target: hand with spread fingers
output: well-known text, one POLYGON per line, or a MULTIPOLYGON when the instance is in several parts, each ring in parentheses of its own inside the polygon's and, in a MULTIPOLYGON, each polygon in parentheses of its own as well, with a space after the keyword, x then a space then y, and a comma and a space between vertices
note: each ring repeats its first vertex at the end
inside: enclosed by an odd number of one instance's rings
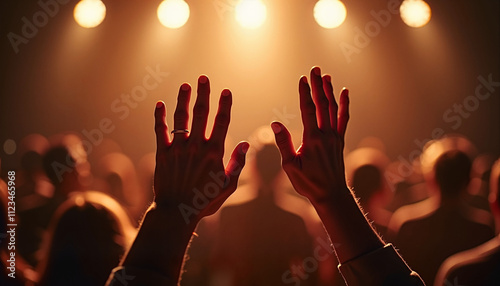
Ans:
POLYGON ((209 138, 205 138, 209 108, 210 85, 208 77, 201 75, 198 80, 197 98, 194 107, 191 133, 188 129, 189 114, 188 109, 191 92, 191 86, 186 83, 180 87, 176 109, 174 113, 174 128, 170 133, 165 120, 167 112, 163 102, 157 102, 155 110, 155 129, 157 141, 156 164, 154 183, 155 201, 145 215, 136 239, 119 267, 115 268, 106 285, 141 285, 178 285, 186 250, 197 224, 203 217, 215 213, 229 196, 236 190, 238 178, 245 163, 245 155, 249 147, 249 143, 241 142, 234 149, 227 167, 223 166, 224 143, 230 120, 230 113, 232 102, 232 93, 226 89, 222 91, 213 129, 209 138))
POLYGON ((311 87, 305 76, 301 77, 299 84, 299 93, 303 127, 303 137, 301 146, 295 152, 290 134, 284 125, 274 121, 271 126, 275 134, 276 142, 281 153, 283 167, 296 191, 308 198, 316 210, 328 233, 340 264, 339 268, 348 285, 424 285, 419 276, 409 268, 391 245, 384 242, 378 235, 364 215, 360 207, 346 183, 343 154, 345 133, 349 116, 349 100, 347 88, 341 91, 339 105, 335 101, 330 75, 321 75, 320 67, 314 67, 310 74, 311 87))
POLYGON ((232 100, 232 93, 227 89, 223 90, 221 95, 213 129, 208 140, 205 136, 209 111, 209 103, 210 85, 208 77, 201 75, 198 80, 198 90, 193 112, 192 130, 188 132, 188 124, 189 114, 188 110, 191 91, 190 85, 186 83, 180 87, 176 109, 174 115, 174 128, 170 133, 165 121, 166 115, 166 108, 163 102, 158 102, 155 111, 155 129, 157 141, 156 166, 154 181, 155 201, 158 208, 177 208, 182 215, 186 223, 197 222, 205 216, 215 213, 229 196, 235 191, 239 175, 245 163, 245 154, 249 146, 246 142, 239 143, 233 151, 226 170, 223 165, 224 143, 229 125, 232 100))
POLYGON ((282 165, 296 191, 308 198, 314 204, 328 199, 337 195, 339 189, 347 189, 345 178, 343 155, 344 143, 344 137, 349 117, 349 106, 348 89, 343 89, 340 96, 340 109, 334 97, 330 75, 321 76, 320 67, 316 67, 311 70, 312 98, 311 89, 305 76, 301 77, 299 84, 300 105, 303 125, 303 138, 301 146, 295 151, 290 134, 284 125, 278 122, 273 122, 271 126, 276 135, 276 141, 282 155, 282 165))

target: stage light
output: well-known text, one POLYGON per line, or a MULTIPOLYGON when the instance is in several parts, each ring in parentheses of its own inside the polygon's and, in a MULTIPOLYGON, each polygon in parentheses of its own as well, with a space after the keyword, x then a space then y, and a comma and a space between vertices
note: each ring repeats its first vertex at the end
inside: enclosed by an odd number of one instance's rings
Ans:
POLYGON ((266 7, 262 1, 258 0, 241 0, 236 6, 235 11, 235 15, 236 19, 242 26, 246 28, 253 29, 260 27, 264 22, 267 15, 267 11, 266 7))
POLYGON ((77 23, 81 26, 87 28, 92 28, 97 26, 102 23, 106 15, 106 8, 103 2, 99 0, 82 0, 78 2, 74 9, 74 18, 77 23))
POLYGON ((190 11, 189 6, 184 0, 163 0, 158 7, 157 11, 157 15, 160 22, 163 26, 174 29, 182 27, 188 20, 190 15, 190 11))
POLYGON ((405 24, 409 25, 408 26, 417 28, 426 25, 429 21, 431 17, 431 10, 428 4, 421 0, 404 0, 400 7, 400 11, 401 17, 405 24))
POLYGON ((320 0, 315 4, 314 9, 314 17, 316 21, 321 27, 329 29, 338 27, 345 21, 346 15, 346 8, 344 4, 340 1, 336 0, 320 0))

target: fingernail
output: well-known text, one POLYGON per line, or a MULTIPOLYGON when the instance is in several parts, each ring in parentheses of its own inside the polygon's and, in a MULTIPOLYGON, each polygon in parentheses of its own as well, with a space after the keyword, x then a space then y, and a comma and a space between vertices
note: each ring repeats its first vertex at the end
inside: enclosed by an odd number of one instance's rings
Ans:
POLYGON ((281 131, 281 127, 278 123, 274 122, 271 125, 271 127, 274 133, 277 134, 281 131))
POLYGON ((199 78, 199 83, 204 84, 208 82, 208 80, 207 76, 203 75, 202 74, 199 78))
POLYGON ((246 154, 247 153, 250 146, 249 147, 249 143, 245 142, 246 143, 242 144, 241 149, 243 153, 244 154, 246 154))
POLYGON ((313 69, 313 73, 318 76, 321 74, 321 71, 319 67, 314 67, 313 69))
POLYGON ((156 108, 161 108, 163 106, 163 102, 162 101, 158 101, 156 104, 156 108))
POLYGON ((229 96, 231 93, 229 89, 224 89, 222 92, 222 96, 229 96))
POLYGON ((190 88, 189 84, 185 83, 183 85, 182 83, 181 89, 184 91, 188 91, 190 88))
POLYGON ((302 82, 307 84, 307 77, 306 76, 302 76, 301 79, 302 82))

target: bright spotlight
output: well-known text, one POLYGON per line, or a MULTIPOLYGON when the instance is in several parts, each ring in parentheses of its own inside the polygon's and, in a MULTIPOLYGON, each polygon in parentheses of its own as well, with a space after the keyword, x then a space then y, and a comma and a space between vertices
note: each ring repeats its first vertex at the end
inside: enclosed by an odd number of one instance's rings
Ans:
POLYGON ((236 5, 235 12, 236 19, 243 27, 247 28, 252 29, 260 27, 264 22, 267 15, 267 11, 266 7, 262 1, 258 0, 242 0, 236 5))
POLYGON ((182 27, 188 20, 190 15, 190 11, 189 6, 184 0, 163 0, 158 7, 157 11, 157 15, 160 22, 163 26, 174 29, 182 27))
POLYGON ((336 0, 320 0, 315 4, 314 9, 314 17, 316 21, 321 27, 330 29, 335 28, 341 25, 345 21, 346 15, 346 8, 344 4, 340 1, 336 0))
POLYGON ((103 2, 99 0, 82 0, 78 2, 74 9, 74 18, 77 23, 81 26, 87 28, 92 28, 97 26, 102 23, 106 15, 106 8, 103 2))
POLYGON ((404 0, 400 7, 400 11, 401 17, 405 24, 411 27, 417 27, 415 28, 421 27, 427 24, 431 17, 431 10, 428 4, 421 0, 404 0))

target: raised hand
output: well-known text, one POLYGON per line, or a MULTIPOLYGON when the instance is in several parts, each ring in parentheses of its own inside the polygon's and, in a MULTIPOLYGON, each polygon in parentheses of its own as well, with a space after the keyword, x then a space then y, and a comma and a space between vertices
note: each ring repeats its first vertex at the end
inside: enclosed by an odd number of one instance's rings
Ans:
POLYGON ((165 119, 166 115, 166 108, 163 102, 159 101, 156 106, 155 115, 155 129, 157 141, 156 166, 154 180, 155 201, 158 207, 177 208, 181 213, 186 223, 193 221, 197 223, 202 217, 215 213, 236 188, 239 175, 245 163, 245 154, 250 146, 245 142, 239 143, 233 151, 226 170, 223 165, 224 143, 230 120, 230 113, 232 102, 232 93, 227 89, 222 91, 213 129, 209 139, 205 137, 209 107, 210 84, 208 77, 201 75, 198 80, 198 89, 196 102, 193 111, 193 119, 191 133, 187 131, 189 115, 188 109, 191 92, 191 86, 185 82, 179 89, 177 105, 174 115, 174 122, 173 139, 171 139, 165 119))
POLYGON ((299 149, 295 151, 290 134, 284 125, 278 122, 273 122, 271 126, 275 134, 277 144, 282 156, 282 165, 290 180, 297 192, 307 197, 314 205, 330 198, 334 198, 339 192, 347 189, 345 178, 343 154, 344 144, 344 137, 349 117, 349 106, 348 89, 343 89, 340 95, 340 108, 335 100, 331 77, 327 75, 321 76, 321 71, 319 67, 314 67, 310 73, 312 92, 306 76, 302 76, 299 82, 300 108, 302 113, 303 131, 303 139, 299 149))
POLYGON ((138 234, 132 246, 119 267, 115 269, 108 283, 110 286, 126 277, 132 278, 128 285, 178 285, 186 250, 198 222, 204 217, 217 211, 223 203, 236 189, 238 177, 245 163, 245 155, 249 147, 249 143, 241 142, 235 147, 227 167, 223 166, 224 143, 230 120, 232 97, 231 92, 226 89, 222 91, 213 129, 209 138, 205 137, 209 107, 210 84, 208 77, 201 75, 198 80, 198 93, 193 112, 194 116, 191 133, 187 130, 189 115, 188 109, 191 92, 190 84, 184 83, 179 90, 177 105, 174 115, 174 128, 170 134, 165 119, 167 114, 165 104, 161 101, 156 104, 155 113, 155 129, 157 141, 156 166, 154 178, 155 201, 145 215, 138 234))
POLYGON ((297 192, 307 197, 315 208, 329 234, 340 262, 343 262, 383 246, 383 242, 373 230, 346 184, 343 157, 344 137, 349 117, 348 107, 349 101, 347 88, 342 90, 338 106, 335 100, 330 76, 326 75, 322 77, 320 67, 313 67, 310 74, 311 88, 305 76, 301 77, 299 85, 300 106, 304 130, 302 143, 298 150, 294 150, 290 134, 284 125, 278 122, 273 122, 271 126, 275 134, 277 144, 282 156, 282 165, 290 180, 297 192))

